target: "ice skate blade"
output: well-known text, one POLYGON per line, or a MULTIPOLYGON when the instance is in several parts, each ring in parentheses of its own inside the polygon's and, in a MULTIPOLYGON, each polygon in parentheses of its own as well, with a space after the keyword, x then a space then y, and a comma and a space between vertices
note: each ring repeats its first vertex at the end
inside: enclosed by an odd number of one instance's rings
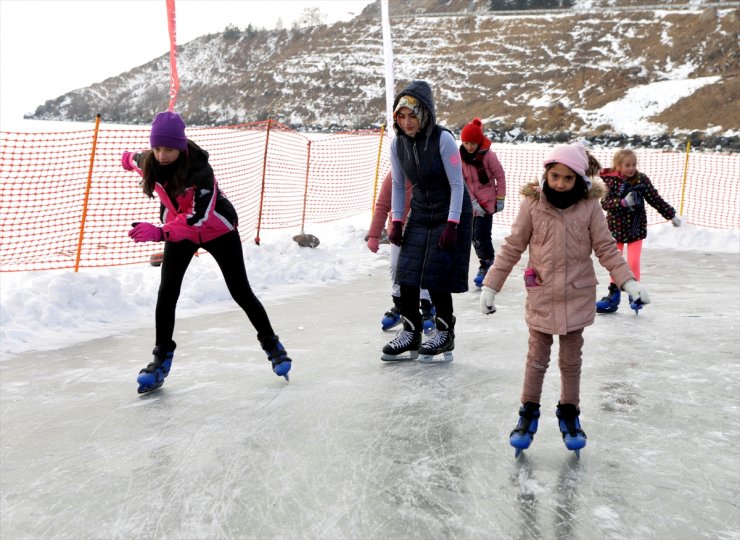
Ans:
POLYGON ((441 359, 439 355, 420 355, 418 359, 421 363, 431 364, 440 363, 447 363, 452 362, 454 358, 452 351, 448 351, 443 353, 441 359))
POLYGON ((381 360, 388 362, 392 362, 409 361, 416 360, 418 357, 418 351, 409 351, 406 353, 402 353, 402 355, 397 355, 385 354, 385 353, 381 356, 381 360))
POLYGON ((522 454, 524 449, 520 448, 516 448, 515 451, 515 459, 516 459, 522 454))
POLYGON ((153 386, 139 386, 137 390, 138 394, 142 395, 145 394, 149 393, 162 387, 163 383, 164 382, 160 382, 160 383, 153 386))

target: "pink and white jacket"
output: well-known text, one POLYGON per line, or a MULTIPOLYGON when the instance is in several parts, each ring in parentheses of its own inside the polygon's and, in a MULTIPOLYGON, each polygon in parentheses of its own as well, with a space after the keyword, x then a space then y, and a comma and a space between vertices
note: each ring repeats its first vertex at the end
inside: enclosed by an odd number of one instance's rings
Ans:
MULTIPOLYGON (((186 157, 190 162, 190 173, 185 191, 179 194, 168 194, 166 183, 155 182, 154 190, 160 199, 160 218, 163 224, 164 240, 171 241, 189 240, 197 244, 207 242, 236 229, 238 224, 237 214, 233 206, 218 187, 213 171, 208 162, 208 153, 189 140, 186 157)), ((123 152, 122 165, 124 169, 136 172, 143 177, 142 163, 148 149, 137 153, 123 152)))

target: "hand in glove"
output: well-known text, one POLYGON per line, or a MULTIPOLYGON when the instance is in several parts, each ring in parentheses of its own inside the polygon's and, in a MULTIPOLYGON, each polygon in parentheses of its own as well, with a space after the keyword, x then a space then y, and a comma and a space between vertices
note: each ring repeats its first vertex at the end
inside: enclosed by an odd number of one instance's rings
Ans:
POLYGON ((124 151, 122 155, 121 162, 122 166, 125 170, 130 171, 134 170, 134 169, 131 163, 134 153, 128 151, 124 151))
POLYGON ((377 253, 379 249, 379 238, 369 237, 367 240, 367 245, 369 250, 374 253, 377 253))
POLYGON ((457 223, 450 221, 448 221, 439 239, 439 245, 442 249, 446 251, 450 251, 454 249, 457 241, 457 223))
POLYGON ((397 246, 401 246, 403 233, 402 230, 402 221, 393 221, 391 229, 389 233, 389 240, 392 244, 397 246))
POLYGON ((482 287, 480 301, 480 312, 485 315, 495 313, 497 309, 494 303, 495 296, 499 292, 485 285, 482 287))
POLYGON ((648 293, 644 286, 642 286, 637 280, 631 279, 622 284, 622 289, 630 295, 633 301, 640 299, 643 304, 650 304, 650 298, 648 293))
POLYGON ((504 208, 504 199, 497 199, 496 204, 496 213, 502 212, 504 208))
POLYGON ((157 242, 165 240, 162 228, 156 226, 150 223, 143 222, 132 223, 133 227, 127 234, 136 242, 148 242, 152 241, 157 242))
POLYGON ((621 205, 625 207, 631 207, 642 204, 641 196, 635 191, 630 191, 625 197, 625 198, 620 201, 621 205))
POLYGON ((477 200, 473 200, 472 202, 473 212, 473 216, 476 217, 482 217, 486 215, 486 212, 477 200))
POLYGON ((674 227, 680 227, 682 224, 680 217, 676 215, 675 214, 673 218, 671 218, 671 223, 672 223, 674 227))

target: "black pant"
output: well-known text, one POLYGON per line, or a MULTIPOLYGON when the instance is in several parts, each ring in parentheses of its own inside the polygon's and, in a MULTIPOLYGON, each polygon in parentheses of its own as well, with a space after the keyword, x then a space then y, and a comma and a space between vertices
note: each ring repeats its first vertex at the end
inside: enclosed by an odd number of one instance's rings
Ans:
MULTIPOLYGON (((422 317, 419 309, 420 295, 420 289, 417 287, 413 287, 401 285, 401 314, 413 324, 416 331, 420 331, 422 327, 422 317)), ((450 292, 428 289, 429 293, 436 312, 436 317, 445 321, 448 325, 452 325, 453 309, 452 296, 450 292)))
POLYGON ((473 246, 481 264, 485 261, 489 261, 493 259, 495 254, 492 242, 492 222, 493 214, 487 214, 484 216, 477 216, 473 218, 473 229, 472 238, 473 246))
POLYGON ((237 231, 233 231, 200 245, 190 241, 165 242, 164 253, 161 271, 161 278, 155 314, 156 330, 156 345, 165 350, 172 350, 173 346, 172 336, 174 331, 176 306, 180 293, 184 275, 194 255, 200 247, 212 255, 222 271, 228 289, 235 301, 245 312, 257 332, 258 339, 262 340, 273 336, 274 332, 264 307, 254 294, 249 283, 244 262, 241 240, 237 231))

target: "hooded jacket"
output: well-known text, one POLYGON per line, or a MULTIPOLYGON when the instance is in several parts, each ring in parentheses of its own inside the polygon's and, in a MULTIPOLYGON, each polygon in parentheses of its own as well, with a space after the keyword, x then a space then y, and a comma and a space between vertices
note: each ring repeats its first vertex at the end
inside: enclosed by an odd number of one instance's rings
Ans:
POLYGON ((395 121, 394 128, 397 134, 391 146, 391 160, 393 180, 392 210, 394 222, 400 220, 404 212, 406 178, 412 186, 411 209, 406 220, 396 273, 396 284, 450 292, 463 292, 468 290, 468 275, 472 233, 472 206, 464 184, 457 143, 449 131, 436 124, 436 115, 431 88, 425 81, 413 81, 396 96, 393 107, 394 111, 401 97, 409 95, 419 100, 425 110, 426 122, 414 136, 409 138, 395 121), (457 240, 453 250, 446 251, 439 247, 439 239, 449 220, 457 224, 457 240))
POLYGON ((608 228, 599 201, 605 191, 603 184, 594 182, 587 197, 561 211, 552 206, 543 195, 538 182, 532 182, 521 188, 524 198, 510 234, 497 252, 494 264, 486 275, 483 284, 500 292, 505 281, 525 250, 529 250, 528 267, 536 272, 536 286, 526 287, 525 321, 530 328, 549 334, 564 335, 592 324, 595 316, 596 286, 598 282, 591 257, 592 252, 620 286, 634 276, 618 250, 608 228))

